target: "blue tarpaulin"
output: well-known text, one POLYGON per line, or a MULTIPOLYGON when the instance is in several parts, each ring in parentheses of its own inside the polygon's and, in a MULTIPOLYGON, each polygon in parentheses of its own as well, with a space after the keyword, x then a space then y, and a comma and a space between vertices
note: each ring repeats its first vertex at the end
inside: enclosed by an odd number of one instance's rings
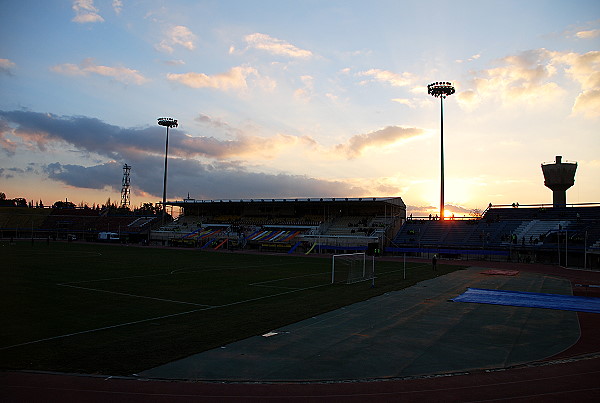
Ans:
POLYGON ((459 302, 467 302, 491 304, 528 307, 585 312, 600 313, 600 298, 594 297, 585 297, 555 294, 538 293, 514 291, 497 290, 473 288, 468 288, 466 292, 452 299, 452 301, 459 302))

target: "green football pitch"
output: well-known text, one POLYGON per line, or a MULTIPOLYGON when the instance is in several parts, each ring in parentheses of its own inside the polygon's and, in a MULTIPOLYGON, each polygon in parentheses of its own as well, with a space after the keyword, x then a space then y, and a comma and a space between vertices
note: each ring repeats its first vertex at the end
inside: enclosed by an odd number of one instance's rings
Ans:
POLYGON ((401 257, 394 261, 375 259, 375 288, 370 281, 347 285, 331 285, 331 257, 249 254, 237 252, 213 252, 100 244, 45 242, 16 242, 0 241, 1 256, 0 367, 4 369, 21 369, 120 375, 127 375, 248 337, 266 333, 279 327, 391 291, 404 288, 426 279, 456 270, 461 267, 438 265, 438 271, 433 272, 428 261, 404 264, 401 257))

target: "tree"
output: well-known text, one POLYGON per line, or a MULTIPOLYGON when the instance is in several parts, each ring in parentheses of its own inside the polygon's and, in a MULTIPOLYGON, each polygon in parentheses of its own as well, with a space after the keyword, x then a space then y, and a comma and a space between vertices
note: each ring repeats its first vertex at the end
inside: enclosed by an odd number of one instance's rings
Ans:
POLYGON ((469 211, 469 214, 471 217, 480 218, 482 217, 482 211, 478 208, 476 208, 469 211))
POLYGON ((0 200, 2 201, 6 200, 6 196, 4 192, 0 192, 0 200))
POLYGON ((75 204, 71 202, 65 201, 58 201, 53 204, 54 209, 55 208, 75 208, 75 204))
POLYGON ((139 214, 148 215, 156 215, 161 211, 160 209, 160 205, 158 205, 154 206, 153 203, 143 203, 139 208, 135 209, 135 213, 139 214))

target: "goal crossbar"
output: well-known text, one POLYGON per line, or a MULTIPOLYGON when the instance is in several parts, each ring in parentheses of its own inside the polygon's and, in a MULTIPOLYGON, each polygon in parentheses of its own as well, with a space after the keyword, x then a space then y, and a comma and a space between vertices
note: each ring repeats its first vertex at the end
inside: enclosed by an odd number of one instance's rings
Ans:
POLYGON ((347 284, 374 279, 374 257, 372 258, 372 262, 367 262, 367 258, 366 253, 362 252, 357 253, 337 254, 332 256, 332 263, 331 284, 338 283, 345 283, 347 284))

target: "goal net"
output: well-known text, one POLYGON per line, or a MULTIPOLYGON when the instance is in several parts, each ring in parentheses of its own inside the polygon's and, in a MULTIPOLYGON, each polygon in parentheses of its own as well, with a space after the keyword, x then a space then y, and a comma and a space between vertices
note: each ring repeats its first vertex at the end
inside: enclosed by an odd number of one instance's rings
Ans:
POLYGON ((374 278, 374 258, 370 259, 372 261, 368 261, 365 253, 353 253, 349 254, 341 254, 333 255, 332 260, 332 264, 331 283, 343 283, 348 284, 375 279, 374 278))

